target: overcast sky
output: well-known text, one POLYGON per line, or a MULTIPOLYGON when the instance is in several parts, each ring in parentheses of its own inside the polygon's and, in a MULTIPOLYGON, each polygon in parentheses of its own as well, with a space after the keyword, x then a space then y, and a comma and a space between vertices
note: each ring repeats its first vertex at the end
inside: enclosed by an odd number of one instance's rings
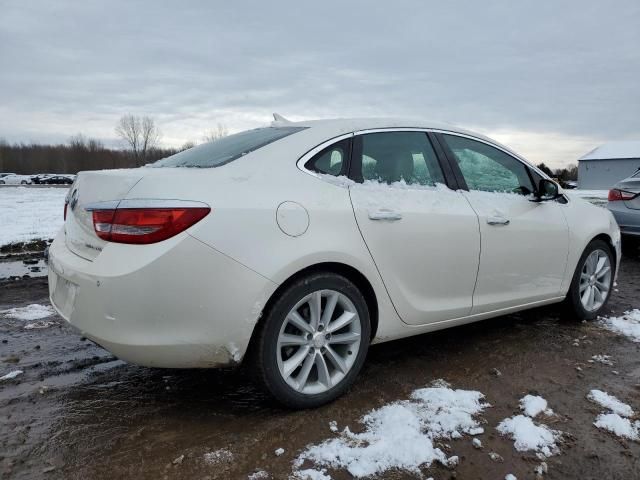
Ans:
POLYGON ((236 131, 265 124, 274 110, 292 119, 368 116, 420 117, 457 124, 495 137, 534 161, 563 166, 600 144, 611 140, 640 139, 640 1, 425 1, 408 1, 226 2, 0 0, 0 137, 10 141, 63 142, 78 132, 118 146, 114 128, 119 117, 127 113, 154 117, 161 129, 165 146, 178 146, 189 140, 199 140, 203 132, 221 123, 236 131))

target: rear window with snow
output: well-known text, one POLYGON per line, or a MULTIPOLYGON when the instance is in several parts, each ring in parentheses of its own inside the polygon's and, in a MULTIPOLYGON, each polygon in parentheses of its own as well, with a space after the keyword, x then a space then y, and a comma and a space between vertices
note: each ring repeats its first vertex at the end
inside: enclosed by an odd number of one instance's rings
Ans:
POLYGON ((265 127, 237 133, 181 152, 153 163, 150 167, 187 167, 206 168, 217 167, 228 163, 269 144, 302 130, 307 127, 265 127))

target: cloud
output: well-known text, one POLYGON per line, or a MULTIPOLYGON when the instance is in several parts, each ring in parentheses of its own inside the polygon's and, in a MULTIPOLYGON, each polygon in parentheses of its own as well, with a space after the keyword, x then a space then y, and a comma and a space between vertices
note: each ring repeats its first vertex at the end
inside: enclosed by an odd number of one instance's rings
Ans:
POLYGON ((124 112, 155 117, 164 133, 164 143, 177 145, 222 122, 233 132, 267 122, 273 110, 294 118, 322 118, 342 116, 386 116, 425 117, 496 133, 534 161, 544 158, 556 166, 575 159, 604 140, 640 138, 640 28, 640 4, 635 0, 619 1, 614 8, 606 4, 571 1, 543 3, 538 1, 432 2, 402 0, 389 4, 362 1, 348 2, 211 2, 95 1, 58 1, 5 2, 0 20, 0 57, 4 61, 0 79, 0 136, 12 141, 63 141, 78 131, 116 143, 113 127, 124 112))

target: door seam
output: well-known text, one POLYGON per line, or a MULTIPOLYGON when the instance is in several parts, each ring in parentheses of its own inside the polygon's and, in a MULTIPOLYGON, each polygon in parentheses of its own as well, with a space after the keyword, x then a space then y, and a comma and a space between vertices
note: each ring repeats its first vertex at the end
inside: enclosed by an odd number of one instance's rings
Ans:
POLYGON ((463 197, 467 202, 472 210, 476 215, 477 224, 480 242, 479 243, 478 262, 475 282, 473 291, 472 295, 471 308, 469 312, 468 316, 472 315, 473 309, 475 305, 475 295, 478 283, 479 275, 481 264, 482 246, 483 238, 480 221, 480 216, 477 210, 473 206, 469 199, 465 194, 465 190, 457 190, 463 197))
POLYGON ((393 308, 401 322, 406 325, 411 325, 404 321, 402 317, 398 311, 396 306, 386 284, 378 266, 372 253, 367 243, 364 235, 358 222, 356 214, 355 209, 351 195, 351 187, 348 188, 349 197, 352 208, 352 213, 354 217, 355 222, 364 244, 368 252, 377 272, 388 297, 393 308))

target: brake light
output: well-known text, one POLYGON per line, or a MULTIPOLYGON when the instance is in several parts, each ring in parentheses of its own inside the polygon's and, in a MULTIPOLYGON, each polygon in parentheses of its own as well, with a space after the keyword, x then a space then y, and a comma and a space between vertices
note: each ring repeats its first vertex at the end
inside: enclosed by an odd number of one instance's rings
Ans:
MULTIPOLYGON (((172 237, 192 226, 204 218, 212 210, 207 206, 199 203, 195 206, 179 205, 184 203, 193 204, 197 202, 179 202, 176 206, 144 207, 135 207, 131 201, 123 201, 115 208, 101 208, 97 207, 89 208, 92 212, 94 229, 98 237, 106 241, 130 244, 149 244, 159 242, 172 237)), ((152 205, 153 201, 143 201, 143 203, 152 205)))
POLYGON ((610 189, 608 195, 608 201, 625 201, 634 199, 638 194, 617 189, 610 189))

